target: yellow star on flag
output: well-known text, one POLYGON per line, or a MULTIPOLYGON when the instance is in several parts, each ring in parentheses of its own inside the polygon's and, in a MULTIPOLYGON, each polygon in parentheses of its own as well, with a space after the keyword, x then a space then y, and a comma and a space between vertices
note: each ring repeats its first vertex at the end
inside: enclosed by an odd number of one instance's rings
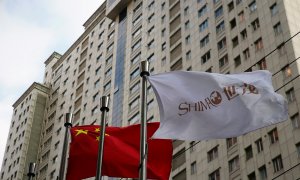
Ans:
POLYGON ((88 134, 88 130, 77 129, 79 130, 74 130, 77 132, 75 136, 78 136, 80 134, 86 134, 87 135, 88 134))
MULTIPOLYGON (((100 128, 95 128, 95 132, 100 132, 100 128)), ((105 136, 109 136, 106 132, 105 135, 105 136)), ((99 140, 99 138, 96 139, 99 140)))

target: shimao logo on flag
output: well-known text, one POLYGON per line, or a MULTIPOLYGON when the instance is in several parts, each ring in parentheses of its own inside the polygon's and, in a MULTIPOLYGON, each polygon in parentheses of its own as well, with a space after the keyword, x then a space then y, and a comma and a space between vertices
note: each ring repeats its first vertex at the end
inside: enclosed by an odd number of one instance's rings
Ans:
POLYGON ((274 92, 271 79, 271 73, 267 71, 259 71, 236 74, 228 74, 228 75, 212 73, 198 72, 175 71, 173 72, 159 74, 148 77, 156 95, 160 111, 161 124, 159 128, 153 136, 155 138, 178 139, 183 140, 199 140, 225 138, 238 136, 266 126, 284 121, 288 118, 286 101, 282 96, 274 92))

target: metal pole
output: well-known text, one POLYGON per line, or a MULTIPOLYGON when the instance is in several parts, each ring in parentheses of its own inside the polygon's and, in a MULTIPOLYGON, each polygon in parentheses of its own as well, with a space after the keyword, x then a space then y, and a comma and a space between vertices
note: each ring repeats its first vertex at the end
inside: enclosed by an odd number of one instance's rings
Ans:
POLYGON ((65 172, 65 167, 67 152, 68 146, 69 132, 69 128, 73 127, 72 126, 72 117, 73 117, 72 113, 66 113, 64 126, 65 126, 66 130, 65 128, 65 134, 63 148, 61 160, 60 170, 59 171, 59 175, 58 179, 60 180, 64 180, 65 173, 64 170, 65 172))
POLYGON ((29 168, 29 172, 27 173, 28 179, 29 180, 33 180, 33 179, 35 176, 35 172, 36 164, 31 162, 30 161, 29 168))
POLYGON ((102 96, 100 100, 100 109, 102 113, 101 114, 100 134, 99 145, 98 153, 97 166, 96 176, 95 180, 101 180, 102 176, 101 175, 102 169, 103 153, 104 147, 105 133, 105 129, 106 125, 105 122, 106 112, 110 111, 109 110, 108 106, 109 102, 109 97, 107 96, 102 96))
POLYGON ((147 178, 147 131, 147 112, 146 108, 147 104, 147 99, 146 95, 147 91, 147 81, 146 77, 150 75, 149 70, 149 62, 147 61, 142 61, 140 64, 140 75, 142 78, 142 84, 141 103, 141 117, 140 144, 140 159, 139 176, 139 180, 146 180, 147 178))

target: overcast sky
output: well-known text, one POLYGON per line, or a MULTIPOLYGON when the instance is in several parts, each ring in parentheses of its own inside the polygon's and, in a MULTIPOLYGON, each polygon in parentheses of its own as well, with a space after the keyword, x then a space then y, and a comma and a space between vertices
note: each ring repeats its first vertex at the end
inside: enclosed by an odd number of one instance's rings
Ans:
POLYGON ((33 82, 42 82, 44 69, 44 61, 55 51, 62 54, 69 48, 84 31, 83 24, 105 0, 0 0, 0 91, 0 165, 1 167, 3 158, 8 132, 13 110, 12 105, 25 91, 33 82))

